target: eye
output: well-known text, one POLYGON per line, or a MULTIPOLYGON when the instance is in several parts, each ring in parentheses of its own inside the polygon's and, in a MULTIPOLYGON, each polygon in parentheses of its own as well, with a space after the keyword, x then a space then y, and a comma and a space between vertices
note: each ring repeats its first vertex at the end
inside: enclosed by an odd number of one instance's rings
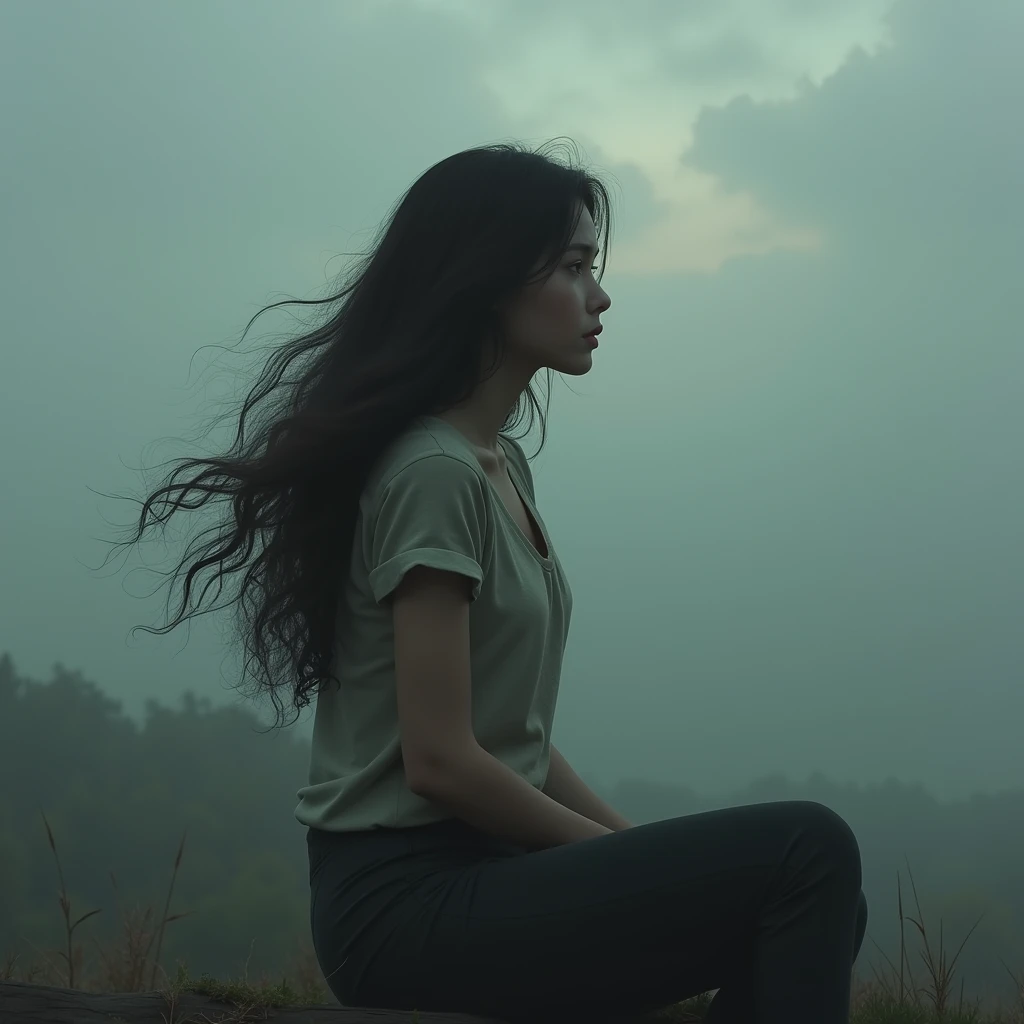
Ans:
MULTIPOLYGON (((581 268, 577 273, 581 274, 582 270, 582 266, 583 261, 581 260, 569 265, 570 269, 577 267, 581 268)), ((596 265, 592 265, 591 270, 595 271, 599 269, 599 265, 595 264, 596 265)))

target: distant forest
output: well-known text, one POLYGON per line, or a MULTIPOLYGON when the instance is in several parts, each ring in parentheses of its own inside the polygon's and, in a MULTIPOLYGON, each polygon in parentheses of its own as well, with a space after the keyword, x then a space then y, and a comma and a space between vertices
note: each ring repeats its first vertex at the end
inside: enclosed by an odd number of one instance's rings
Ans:
MULTIPOLYGON (((247 962, 250 975, 279 973, 310 945, 305 829, 293 818, 297 789, 306 783, 309 743, 288 729, 271 731, 242 705, 216 707, 188 693, 175 711, 149 700, 141 727, 83 674, 56 665, 48 683, 19 676, 9 654, 0 657, 0 849, 0 963, 12 952, 31 962, 64 942, 57 872, 43 820, 44 813, 57 843, 74 917, 102 907, 74 933, 89 960, 94 942, 109 947, 125 909, 150 907, 159 918, 183 835, 184 851, 169 912, 188 914, 168 926, 159 962, 169 974, 183 961, 192 975, 238 976, 247 962)), ((924 986, 913 883, 936 958, 940 921, 947 965, 977 923, 955 966, 967 999, 1015 998, 1009 971, 1024 974, 1024 789, 940 803, 923 788, 890 780, 877 786, 842 785, 815 774, 802 783, 768 776, 725 798, 704 799, 687 788, 628 778, 596 790, 632 820, 641 823, 718 807, 785 799, 817 799, 847 819, 860 841, 870 922, 855 973, 867 979, 899 962, 898 879, 901 886, 905 933, 916 983, 924 986)))

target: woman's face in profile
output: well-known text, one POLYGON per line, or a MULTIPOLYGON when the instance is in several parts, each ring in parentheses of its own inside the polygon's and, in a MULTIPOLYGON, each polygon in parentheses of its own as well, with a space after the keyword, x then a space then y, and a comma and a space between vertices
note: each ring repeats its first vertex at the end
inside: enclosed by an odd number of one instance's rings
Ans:
POLYGON ((508 308, 505 326, 508 353, 515 361, 531 364, 536 369, 548 367, 557 372, 578 375, 586 374, 593 365, 593 343, 585 337, 600 325, 600 317, 611 305, 611 299, 595 278, 599 243, 591 213, 584 206, 573 238, 547 280, 528 286, 508 308))

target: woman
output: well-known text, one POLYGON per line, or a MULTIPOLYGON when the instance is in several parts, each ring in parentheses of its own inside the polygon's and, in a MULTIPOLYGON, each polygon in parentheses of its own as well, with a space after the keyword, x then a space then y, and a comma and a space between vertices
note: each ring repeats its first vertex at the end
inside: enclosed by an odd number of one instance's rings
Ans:
POLYGON ((294 813, 308 831, 312 938, 322 971, 344 1005, 464 1012, 513 1020, 619 1019, 717 988, 708 1019, 733 1022, 839 1022, 848 1020, 851 972, 867 924, 857 841, 843 819, 817 802, 781 802, 724 809, 634 826, 592 794, 551 744, 551 731, 573 595, 538 508, 529 463, 510 429, 539 408, 533 382, 539 370, 580 376, 591 370, 601 316, 611 304, 593 271, 609 230, 608 192, 594 175, 518 145, 496 145, 461 152, 433 166, 408 190, 348 287, 320 302, 344 302, 317 327, 278 350, 243 405, 235 448, 224 458, 187 460, 145 504, 136 538, 157 500, 170 506, 156 521, 216 497, 233 503, 221 533, 191 558, 179 614, 162 632, 189 617, 193 578, 211 566, 219 577, 245 569, 238 602, 246 617, 242 637, 262 693, 288 684, 296 712, 317 697, 309 778, 294 813), (277 394, 257 433, 241 431, 252 408, 277 394))

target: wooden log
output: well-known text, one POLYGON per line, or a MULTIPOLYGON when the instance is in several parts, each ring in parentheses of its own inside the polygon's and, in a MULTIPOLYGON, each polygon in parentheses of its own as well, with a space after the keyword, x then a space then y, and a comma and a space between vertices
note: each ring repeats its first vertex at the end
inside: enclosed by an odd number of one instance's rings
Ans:
POLYGON ((367 1008, 349 1008, 326 1004, 276 1008, 262 1006, 242 1007, 190 992, 173 995, 169 992, 99 993, 11 981, 0 981, 0 1023, 5 1024, 114 1024, 119 1020, 129 1024, 253 1024, 264 1021, 282 1024, 439 1024, 504 1024, 496 1019, 453 1013, 423 1012, 367 1008))
MULTIPOLYGON (((0 1024, 255 1024, 260 1021, 281 1024, 508 1024, 500 1019, 457 1013, 349 1007, 327 1004, 281 1007, 259 1005, 243 1006, 191 992, 173 994, 169 991, 125 993, 99 993, 13 981, 0 981, 0 1024)), ((668 1018, 658 1011, 620 1018, 617 1024, 636 1024, 701 1022, 700 1016, 672 1006, 668 1018)), ((557 1024, 593 1024, 593 1012, 577 1015, 569 1012, 557 1024)))

